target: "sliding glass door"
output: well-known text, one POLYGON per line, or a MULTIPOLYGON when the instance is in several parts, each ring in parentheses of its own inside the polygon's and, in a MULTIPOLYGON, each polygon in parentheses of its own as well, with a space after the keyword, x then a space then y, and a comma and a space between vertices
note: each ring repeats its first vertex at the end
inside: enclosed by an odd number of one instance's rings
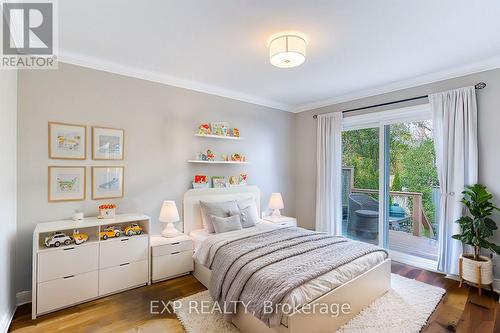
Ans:
POLYGON ((343 235, 347 237, 375 244, 379 244, 379 185, 380 181, 379 162, 380 137, 379 128, 374 127, 344 131, 342 135, 343 159, 342 183, 343 182, 342 204, 343 210, 343 235))
POLYGON ((428 268, 433 268, 437 259, 437 216, 439 201, 439 187, 435 162, 434 143, 432 137, 432 123, 429 109, 427 105, 420 106, 344 118, 343 147, 343 186, 342 193, 343 217, 342 224, 344 236, 354 239, 382 246, 390 251, 393 258, 404 261, 404 259, 428 268))
POLYGON ((435 162, 434 142, 432 135, 432 124, 431 120, 400 122, 386 125, 386 133, 388 176, 386 180, 389 195, 386 201, 386 209, 388 213, 388 248, 403 253, 435 261, 437 260, 437 235, 436 214, 439 203, 439 187, 435 162))

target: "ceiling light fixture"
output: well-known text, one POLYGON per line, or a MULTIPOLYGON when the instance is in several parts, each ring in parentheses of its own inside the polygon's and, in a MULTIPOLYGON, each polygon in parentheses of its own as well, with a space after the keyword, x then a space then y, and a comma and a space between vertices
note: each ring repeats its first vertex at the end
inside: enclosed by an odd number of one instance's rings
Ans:
POLYGON ((306 40, 298 35, 290 34, 284 34, 271 39, 269 43, 270 59, 271 64, 277 67, 284 68, 289 68, 299 66, 305 61, 306 53, 306 40))

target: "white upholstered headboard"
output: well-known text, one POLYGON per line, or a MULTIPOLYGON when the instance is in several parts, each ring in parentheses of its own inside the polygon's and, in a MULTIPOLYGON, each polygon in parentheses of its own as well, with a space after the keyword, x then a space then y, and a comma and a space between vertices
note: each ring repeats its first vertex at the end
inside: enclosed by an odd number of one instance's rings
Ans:
POLYGON ((260 189, 256 186, 243 186, 241 187, 224 188, 218 189, 214 188, 194 189, 188 190, 184 195, 183 203, 184 219, 184 233, 187 234, 194 230, 203 228, 199 201, 216 202, 254 198, 260 217, 260 189))

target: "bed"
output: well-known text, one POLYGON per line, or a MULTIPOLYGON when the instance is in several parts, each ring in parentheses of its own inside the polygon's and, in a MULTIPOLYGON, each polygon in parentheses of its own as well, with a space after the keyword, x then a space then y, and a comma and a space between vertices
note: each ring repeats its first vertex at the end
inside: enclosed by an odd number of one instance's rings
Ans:
MULTIPOLYGON (((322 304, 341 304, 348 303, 350 307, 350 313, 337 316, 332 316, 319 313, 305 313, 300 306, 290 313, 274 313, 267 324, 255 316, 242 310, 240 304, 236 312, 231 317, 232 322, 244 333, 260 332, 265 333, 331 332, 343 325, 390 288, 390 259, 380 251, 369 253, 331 271, 325 273, 296 287, 283 298, 283 302, 292 306, 307 304, 311 306, 322 304)), ((219 272, 212 272, 203 258, 207 258, 206 250, 204 244, 224 244, 262 235, 285 233, 285 230, 275 230, 281 227, 262 221, 255 227, 223 234, 209 234, 203 227, 200 208, 200 201, 215 202, 253 198, 260 214, 260 191, 256 186, 222 189, 201 189, 189 190, 184 196, 184 233, 189 234, 195 241, 195 269, 192 275, 209 289, 211 276, 219 272)), ((286 232, 291 233, 296 232, 288 229, 286 232)))

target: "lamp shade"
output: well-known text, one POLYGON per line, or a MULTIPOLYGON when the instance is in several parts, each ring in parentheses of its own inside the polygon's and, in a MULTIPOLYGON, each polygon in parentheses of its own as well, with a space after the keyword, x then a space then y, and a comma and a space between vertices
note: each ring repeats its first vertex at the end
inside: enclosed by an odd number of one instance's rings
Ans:
POLYGON ((289 68, 301 65, 306 60, 306 41, 302 37, 295 35, 281 35, 271 40, 269 43, 270 61, 272 65, 282 68, 289 68))
POLYGON ((163 202, 163 203, 160 214, 159 221, 162 222, 168 223, 172 222, 176 222, 180 220, 179 214, 177 208, 175 201, 169 200, 167 200, 163 202))
POLYGON ((283 209, 284 207, 283 199, 282 198, 281 193, 272 193, 269 200, 269 204, 268 205, 270 209, 283 209))

